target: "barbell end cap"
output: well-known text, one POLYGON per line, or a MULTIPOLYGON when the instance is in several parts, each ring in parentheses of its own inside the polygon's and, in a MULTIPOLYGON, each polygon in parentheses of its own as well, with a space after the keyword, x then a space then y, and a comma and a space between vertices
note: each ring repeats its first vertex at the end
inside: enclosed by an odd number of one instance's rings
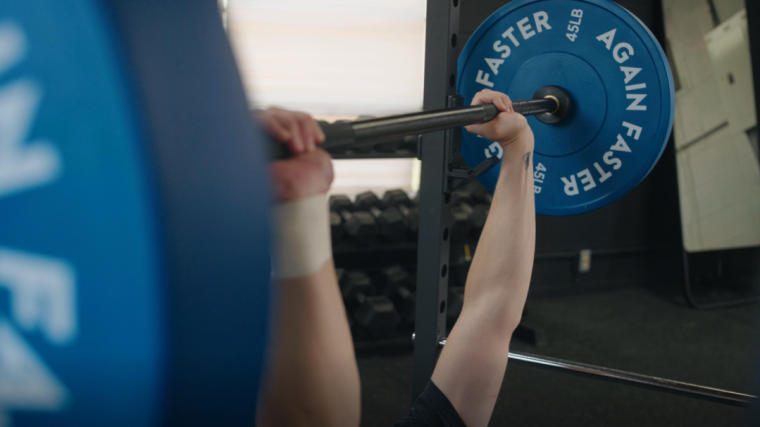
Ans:
POLYGON ((549 113, 544 113, 535 115, 536 118, 543 123, 548 124, 557 124, 570 115, 572 108, 572 102, 568 93, 562 88, 558 86, 553 86, 549 85, 541 88, 534 94, 533 99, 552 99, 556 101, 558 105, 556 109, 549 113))
POLYGON ((551 95, 547 95, 543 98, 548 99, 550 99, 554 101, 556 105, 556 107, 553 111, 549 112, 548 112, 545 114, 553 115, 558 112, 558 111, 560 107, 560 102, 555 96, 551 95))

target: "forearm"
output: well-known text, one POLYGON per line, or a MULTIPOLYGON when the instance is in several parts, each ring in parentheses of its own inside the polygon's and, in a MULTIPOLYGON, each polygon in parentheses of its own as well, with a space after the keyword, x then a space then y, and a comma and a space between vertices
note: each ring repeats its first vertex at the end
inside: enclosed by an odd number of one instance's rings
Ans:
POLYGON ((355 427, 359 425, 360 391, 358 372, 350 332, 333 264, 326 195, 317 194, 279 204, 273 211, 275 299, 273 338, 267 378, 263 389, 258 425, 263 426, 336 426, 355 427))
POLYGON ((360 417, 360 383, 351 336, 338 286, 333 263, 331 259, 315 273, 300 278, 277 280, 276 327, 273 338, 269 372, 263 389, 258 422, 258 426, 358 426, 360 417))
POLYGON ((462 316, 467 316, 471 313, 486 317, 490 327, 510 334, 519 322, 527 295, 533 263, 535 247, 535 213, 532 160, 533 142, 533 133, 527 130, 516 141, 505 148, 500 174, 490 211, 477 248, 466 283, 462 316))
POLYGON ((492 103, 499 108, 500 114, 489 122, 468 126, 467 131, 492 141, 496 141, 504 148, 500 173, 489 214, 467 278, 464 303, 459 319, 450 333, 436 365, 432 380, 449 400, 467 425, 471 427, 487 426, 497 398, 507 365, 511 336, 519 321, 527 295, 535 247, 535 215, 532 167, 533 135, 525 117, 513 111, 509 98, 504 94, 484 89, 474 97, 472 104, 492 103))
POLYGON ((432 380, 450 400, 468 426, 486 426, 493 410, 507 365, 510 338, 519 321, 526 298, 532 267, 535 242, 535 222, 531 158, 533 147, 533 135, 528 131, 525 135, 506 147, 502 161, 502 167, 489 214, 467 278, 463 309, 439 358, 432 380))

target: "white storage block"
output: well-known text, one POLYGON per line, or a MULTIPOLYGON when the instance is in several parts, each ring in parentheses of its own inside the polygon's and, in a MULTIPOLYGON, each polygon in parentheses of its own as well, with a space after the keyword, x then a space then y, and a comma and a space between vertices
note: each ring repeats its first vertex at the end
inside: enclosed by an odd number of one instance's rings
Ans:
POLYGON ((679 91, 676 96, 677 109, 679 109, 683 126, 683 135, 685 140, 677 141, 680 146, 690 143, 715 130, 727 121, 727 116, 721 100, 717 80, 711 75, 689 88, 685 88, 679 91))
POLYGON ((713 72, 717 79, 719 92, 729 117, 729 123, 735 132, 743 132, 756 125, 753 77, 752 73, 746 15, 744 9, 706 35, 705 42, 712 66, 713 72))

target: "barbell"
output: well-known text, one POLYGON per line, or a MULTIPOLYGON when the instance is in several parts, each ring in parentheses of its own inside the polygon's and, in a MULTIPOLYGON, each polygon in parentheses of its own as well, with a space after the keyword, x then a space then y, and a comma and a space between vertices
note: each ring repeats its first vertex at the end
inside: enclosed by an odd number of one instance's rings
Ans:
MULTIPOLYGON (((456 85, 458 93, 468 101, 481 89, 493 89, 507 94, 513 99, 528 99, 514 102, 515 110, 527 116, 535 137, 534 166, 534 184, 537 214, 564 215, 580 214, 606 206, 631 190, 647 176, 664 151, 673 126, 675 99, 673 78, 664 52, 648 28, 626 10, 608 0, 579 0, 563 1, 519 0, 507 4, 484 21, 469 39, 458 60, 456 85)), ((325 148, 329 151, 376 143, 385 139, 431 132, 485 122, 494 118, 499 111, 492 105, 417 113, 323 126, 326 136, 325 148)), ((503 151, 497 142, 487 140, 465 131, 462 137, 462 155, 469 166, 475 168, 492 156, 501 157, 503 151)), ((500 168, 492 167, 478 178, 492 191, 495 187, 500 168)), ((275 159, 285 156, 283 148, 274 146, 275 159)))
MULTIPOLYGON (((149 0, 35 0, 0 3, 0 330, 0 425, 116 426, 195 425, 239 425, 253 421, 270 329, 269 193, 266 172, 268 142, 251 117, 235 60, 213 1, 156 2, 149 0)), ((662 51, 647 29, 625 10, 605 0, 518 1, 508 4, 485 21, 465 45, 453 83, 466 100, 483 88, 499 90, 524 103, 536 139, 535 172, 537 212, 549 214, 576 214, 605 205, 634 187, 657 161, 672 126, 673 82, 662 51), (565 90, 570 101, 565 116, 554 111, 564 103, 542 96, 532 101, 535 91, 551 85, 565 90)), ((333 130, 339 137, 363 138, 381 127, 414 134, 475 123, 497 114, 491 106, 440 113, 425 119, 433 128, 412 128, 413 119, 379 119, 333 130), (470 119, 440 123, 465 114, 470 119)), ((493 143, 464 132, 462 143, 464 158, 473 168, 500 153, 493 143)), ((500 168, 494 167, 480 178, 492 190, 500 168)))
MULTIPOLYGON (((487 122, 492 120, 501 112, 493 103, 455 108, 346 122, 319 124, 325 135, 325 142, 319 146, 329 152, 337 152, 374 144, 387 140, 487 122)), ((568 113, 571 107, 570 98, 563 89, 555 86, 548 86, 538 90, 532 99, 513 101, 512 106, 515 112, 525 115, 538 115, 552 118, 543 120, 561 121, 568 113)), ((284 159, 290 156, 286 147, 275 141, 269 148, 274 159, 284 159)))

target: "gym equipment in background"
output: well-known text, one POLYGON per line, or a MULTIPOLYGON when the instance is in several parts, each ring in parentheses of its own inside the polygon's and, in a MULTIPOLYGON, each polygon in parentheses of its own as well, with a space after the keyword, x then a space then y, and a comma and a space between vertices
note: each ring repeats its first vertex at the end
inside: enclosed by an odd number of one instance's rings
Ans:
MULTIPOLYGON (((432 111, 463 106, 481 89, 491 89, 507 93, 514 99, 530 98, 538 87, 560 86, 571 99, 569 112, 561 121, 539 120, 540 116, 528 117, 537 141, 533 160, 537 213, 553 215, 579 214, 607 205, 635 187, 647 175, 661 155, 671 132, 674 105, 673 80, 664 54, 654 36, 635 16, 609 0, 515 0, 500 8, 473 33, 460 56, 458 44, 460 1, 428 1, 427 13, 424 109, 432 111)), ((416 295, 415 347, 412 400, 418 397, 430 380, 442 344, 446 338, 448 286, 450 268, 452 201, 457 187, 464 179, 475 176, 493 190, 499 171, 492 163, 501 156, 500 146, 455 128, 422 136, 417 156, 422 160, 420 186, 418 272, 416 295), (470 168, 463 168, 458 157, 462 156, 470 168)), ((688 395, 733 404, 737 402, 720 398, 725 391, 701 387, 701 392, 688 395)), ((575 369, 576 373, 602 378, 601 369, 575 369)), ((660 383, 652 382, 652 387, 662 391, 674 391, 660 383)), ((524 359, 535 366, 551 366, 534 359, 524 359)), ((744 403, 755 402, 756 397, 743 395, 744 403)))
MULTIPOLYGON (((0 424, 74 426, 239 425, 253 422, 268 335, 270 302, 269 209, 265 162, 267 143, 251 118, 240 77, 214 2, 191 0, 172 3, 137 0, 38 0, 0 4, 0 357, 0 424)), ((657 61, 662 51, 638 22, 615 4, 601 0, 517 1, 509 4, 476 35, 459 77, 463 96, 487 80, 497 89, 529 98, 542 85, 562 86, 572 101, 563 120, 551 122, 561 98, 543 92, 525 103, 542 121, 533 128, 571 136, 567 146, 549 146, 541 156, 567 156, 562 166, 547 167, 541 193, 554 197, 547 180, 576 182, 580 197, 569 205, 561 197, 545 199, 546 214, 580 213, 601 206, 633 187, 653 167, 672 120, 672 97, 657 61), (610 150, 623 167, 598 162, 601 148, 610 150), (619 76, 608 89, 606 78, 593 81, 596 69, 619 76), (564 26, 571 18, 580 27, 572 41, 564 26), (600 127, 596 140, 586 128, 571 131, 579 123, 600 127), (500 50, 484 56, 489 44, 501 40, 500 50), (574 81, 560 81, 562 69, 572 74, 574 81), (634 121, 637 113, 650 119, 646 125, 634 121), (505 46, 513 49, 510 58, 501 58, 505 46), (590 78, 588 94, 578 83, 590 78), (504 34, 511 28, 520 45, 504 34), (589 23, 595 13, 606 18, 589 23), (612 168, 618 174, 602 181, 612 168)), ((443 145, 423 138, 422 204, 416 213, 421 241, 414 315, 409 310, 412 293, 399 271, 385 271, 386 303, 364 313, 392 313, 403 302, 402 315, 383 324, 367 314, 353 316, 382 335, 387 325, 415 318, 415 393, 428 381, 445 327, 446 277, 449 241, 442 242, 449 196, 463 178, 482 175, 487 185, 496 170, 498 152, 481 162, 478 141, 465 143, 473 170, 448 168, 457 130, 448 130, 443 145)), ((463 99, 453 96, 457 78, 447 53, 429 48, 427 70, 441 90, 438 102, 426 102, 427 110, 462 107, 463 99)), ((423 133, 404 120, 375 119, 364 131, 351 125, 353 135, 384 141, 373 129, 423 133)), ((430 7, 429 19, 445 15, 460 2, 445 1, 446 13, 430 7)), ((476 114, 484 120, 487 106, 454 111, 476 114)), ((446 27, 441 42, 455 49, 446 27)), ((475 122, 445 123, 433 127, 443 129, 475 122)), ((431 37, 440 29, 428 26, 431 37)), ((425 127, 438 120, 428 116, 425 127)))
MULTIPOLYGON (((585 213, 611 203, 635 187, 653 168, 663 151, 672 130, 675 103, 674 84, 666 56, 650 31, 629 12, 607 0, 590 1, 513 1, 490 16, 471 36, 459 57, 457 71, 457 93, 469 102, 479 90, 490 89, 505 93, 514 99, 531 99, 514 102, 514 110, 527 116, 535 137, 533 163, 537 213, 547 215, 567 215, 585 213)), ((490 121, 498 115, 498 109, 491 104, 440 110, 321 126, 327 136, 323 147, 329 151, 376 143, 385 139, 430 132, 490 121)), ((503 153, 501 145, 465 131, 462 136, 461 154, 473 171, 469 176, 476 176, 493 192, 500 171, 495 166, 503 153)), ((278 159, 285 155, 284 146, 274 147, 278 159)))
MULTIPOLYGON (((548 122, 540 116, 527 118, 535 136, 535 149, 533 158, 536 212, 545 215, 566 215, 582 213, 607 205, 629 191, 645 178, 660 157, 669 138, 673 123, 675 98, 673 80, 666 56, 649 29, 622 7, 605 0, 583 1, 513 1, 500 9, 483 22, 469 39, 457 62, 457 92, 468 101, 478 90, 489 89, 501 91, 516 99, 531 96, 536 87, 551 85, 562 87, 572 99, 570 111, 562 121, 548 122)), ((465 132, 462 137, 462 154, 469 165, 474 166, 492 156, 500 156, 499 145, 465 132)), ((491 191, 496 185, 499 169, 495 168, 479 177, 491 191)))

